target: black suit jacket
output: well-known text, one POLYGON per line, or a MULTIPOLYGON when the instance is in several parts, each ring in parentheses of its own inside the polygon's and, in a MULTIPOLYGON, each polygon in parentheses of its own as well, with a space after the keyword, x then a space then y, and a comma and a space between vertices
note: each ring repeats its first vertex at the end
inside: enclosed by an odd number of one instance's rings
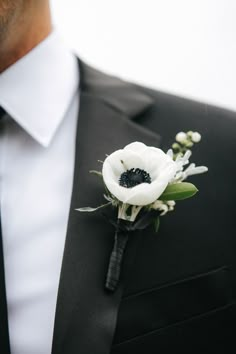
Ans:
MULTIPOLYGON (((236 171, 235 163, 236 147, 236 114, 232 112, 128 83, 100 72, 80 61, 81 84, 80 108, 78 119, 74 181, 69 220, 59 288, 54 332, 52 354, 187 354, 234 353, 236 349, 236 309, 235 305, 236 283, 236 242, 235 193, 236 171), (167 150, 173 141, 177 131, 198 130, 203 136, 202 142, 194 148, 194 162, 209 166, 209 171, 205 176, 191 178, 200 191, 196 197, 177 204, 176 211, 161 219, 160 232, 156 235, 151 227, 130 237, 125 256, 119 288, 114 294, 109 294, 103 289, 109 257, 113 243, 114 230, 102 217, 76 212, 76 208, 89 205, 96 206, 103 202, 103 187, 99 179, 90 174, 88 170, 100 168, 96 160, 103 160, 105 155, 135 140, 167 150)), ((10 354, 9 345, 2 252, 0 248, 0 354, 10 354)))

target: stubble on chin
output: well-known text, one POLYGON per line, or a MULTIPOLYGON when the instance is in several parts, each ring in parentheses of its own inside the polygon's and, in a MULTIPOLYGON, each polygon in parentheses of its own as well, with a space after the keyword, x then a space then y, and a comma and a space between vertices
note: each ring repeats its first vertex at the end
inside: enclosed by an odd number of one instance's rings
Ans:
POLYGON ((1 45, 1 44, 6 38, 11 25, 14 21, 14 19, 21 2, 21 0, 0 0, 0 47, 1 45))

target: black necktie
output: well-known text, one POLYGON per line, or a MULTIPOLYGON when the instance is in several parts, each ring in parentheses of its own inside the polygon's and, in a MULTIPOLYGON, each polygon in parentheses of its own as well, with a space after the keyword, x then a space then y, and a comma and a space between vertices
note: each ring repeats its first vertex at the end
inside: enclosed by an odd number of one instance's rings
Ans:
MULTIPOLYGON (((0 218, 0 353, 3 354, 10 354, 9 334, 8 327, 7 305, 6 297, 5 278, 4 268, 3 247, 2 239, 1 222, 1 216, 0 218)), ((0 120, 3 118, 6 112, 0 107, 0 120)))

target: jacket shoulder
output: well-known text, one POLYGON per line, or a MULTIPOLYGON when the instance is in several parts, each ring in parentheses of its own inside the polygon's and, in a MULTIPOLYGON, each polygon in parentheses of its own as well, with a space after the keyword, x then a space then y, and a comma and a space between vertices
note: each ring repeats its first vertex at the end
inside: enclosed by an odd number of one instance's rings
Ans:
POLYGON ((211 130, 222 135, 222 132, 227 132, 228 137, 232 136, 235 141, 236 117, 236 112, 232 111, 206 103, 164 92, 130 82, 115 76, 108 74, 90 66, 79 58, 81 89, 86 92, 98 96, 108 104, 128 117, 152 130, 158 130, 165 137, 171 136, 181 130, 197 130, 203 133, 211 130))

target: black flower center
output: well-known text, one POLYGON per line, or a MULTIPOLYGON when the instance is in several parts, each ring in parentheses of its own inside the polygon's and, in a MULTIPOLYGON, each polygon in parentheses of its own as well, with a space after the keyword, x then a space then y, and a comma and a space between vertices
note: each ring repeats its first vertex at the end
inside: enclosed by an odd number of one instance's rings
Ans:
POLYGON ((137 168, 133 168, 129 170, 126 170, 128 171, 122 173, 119 180, 119 184, 124 187, 129 188, 131 188, 137 185, 144 183, 151 183, 151 178, 149 174, 144 170, 137 168))

